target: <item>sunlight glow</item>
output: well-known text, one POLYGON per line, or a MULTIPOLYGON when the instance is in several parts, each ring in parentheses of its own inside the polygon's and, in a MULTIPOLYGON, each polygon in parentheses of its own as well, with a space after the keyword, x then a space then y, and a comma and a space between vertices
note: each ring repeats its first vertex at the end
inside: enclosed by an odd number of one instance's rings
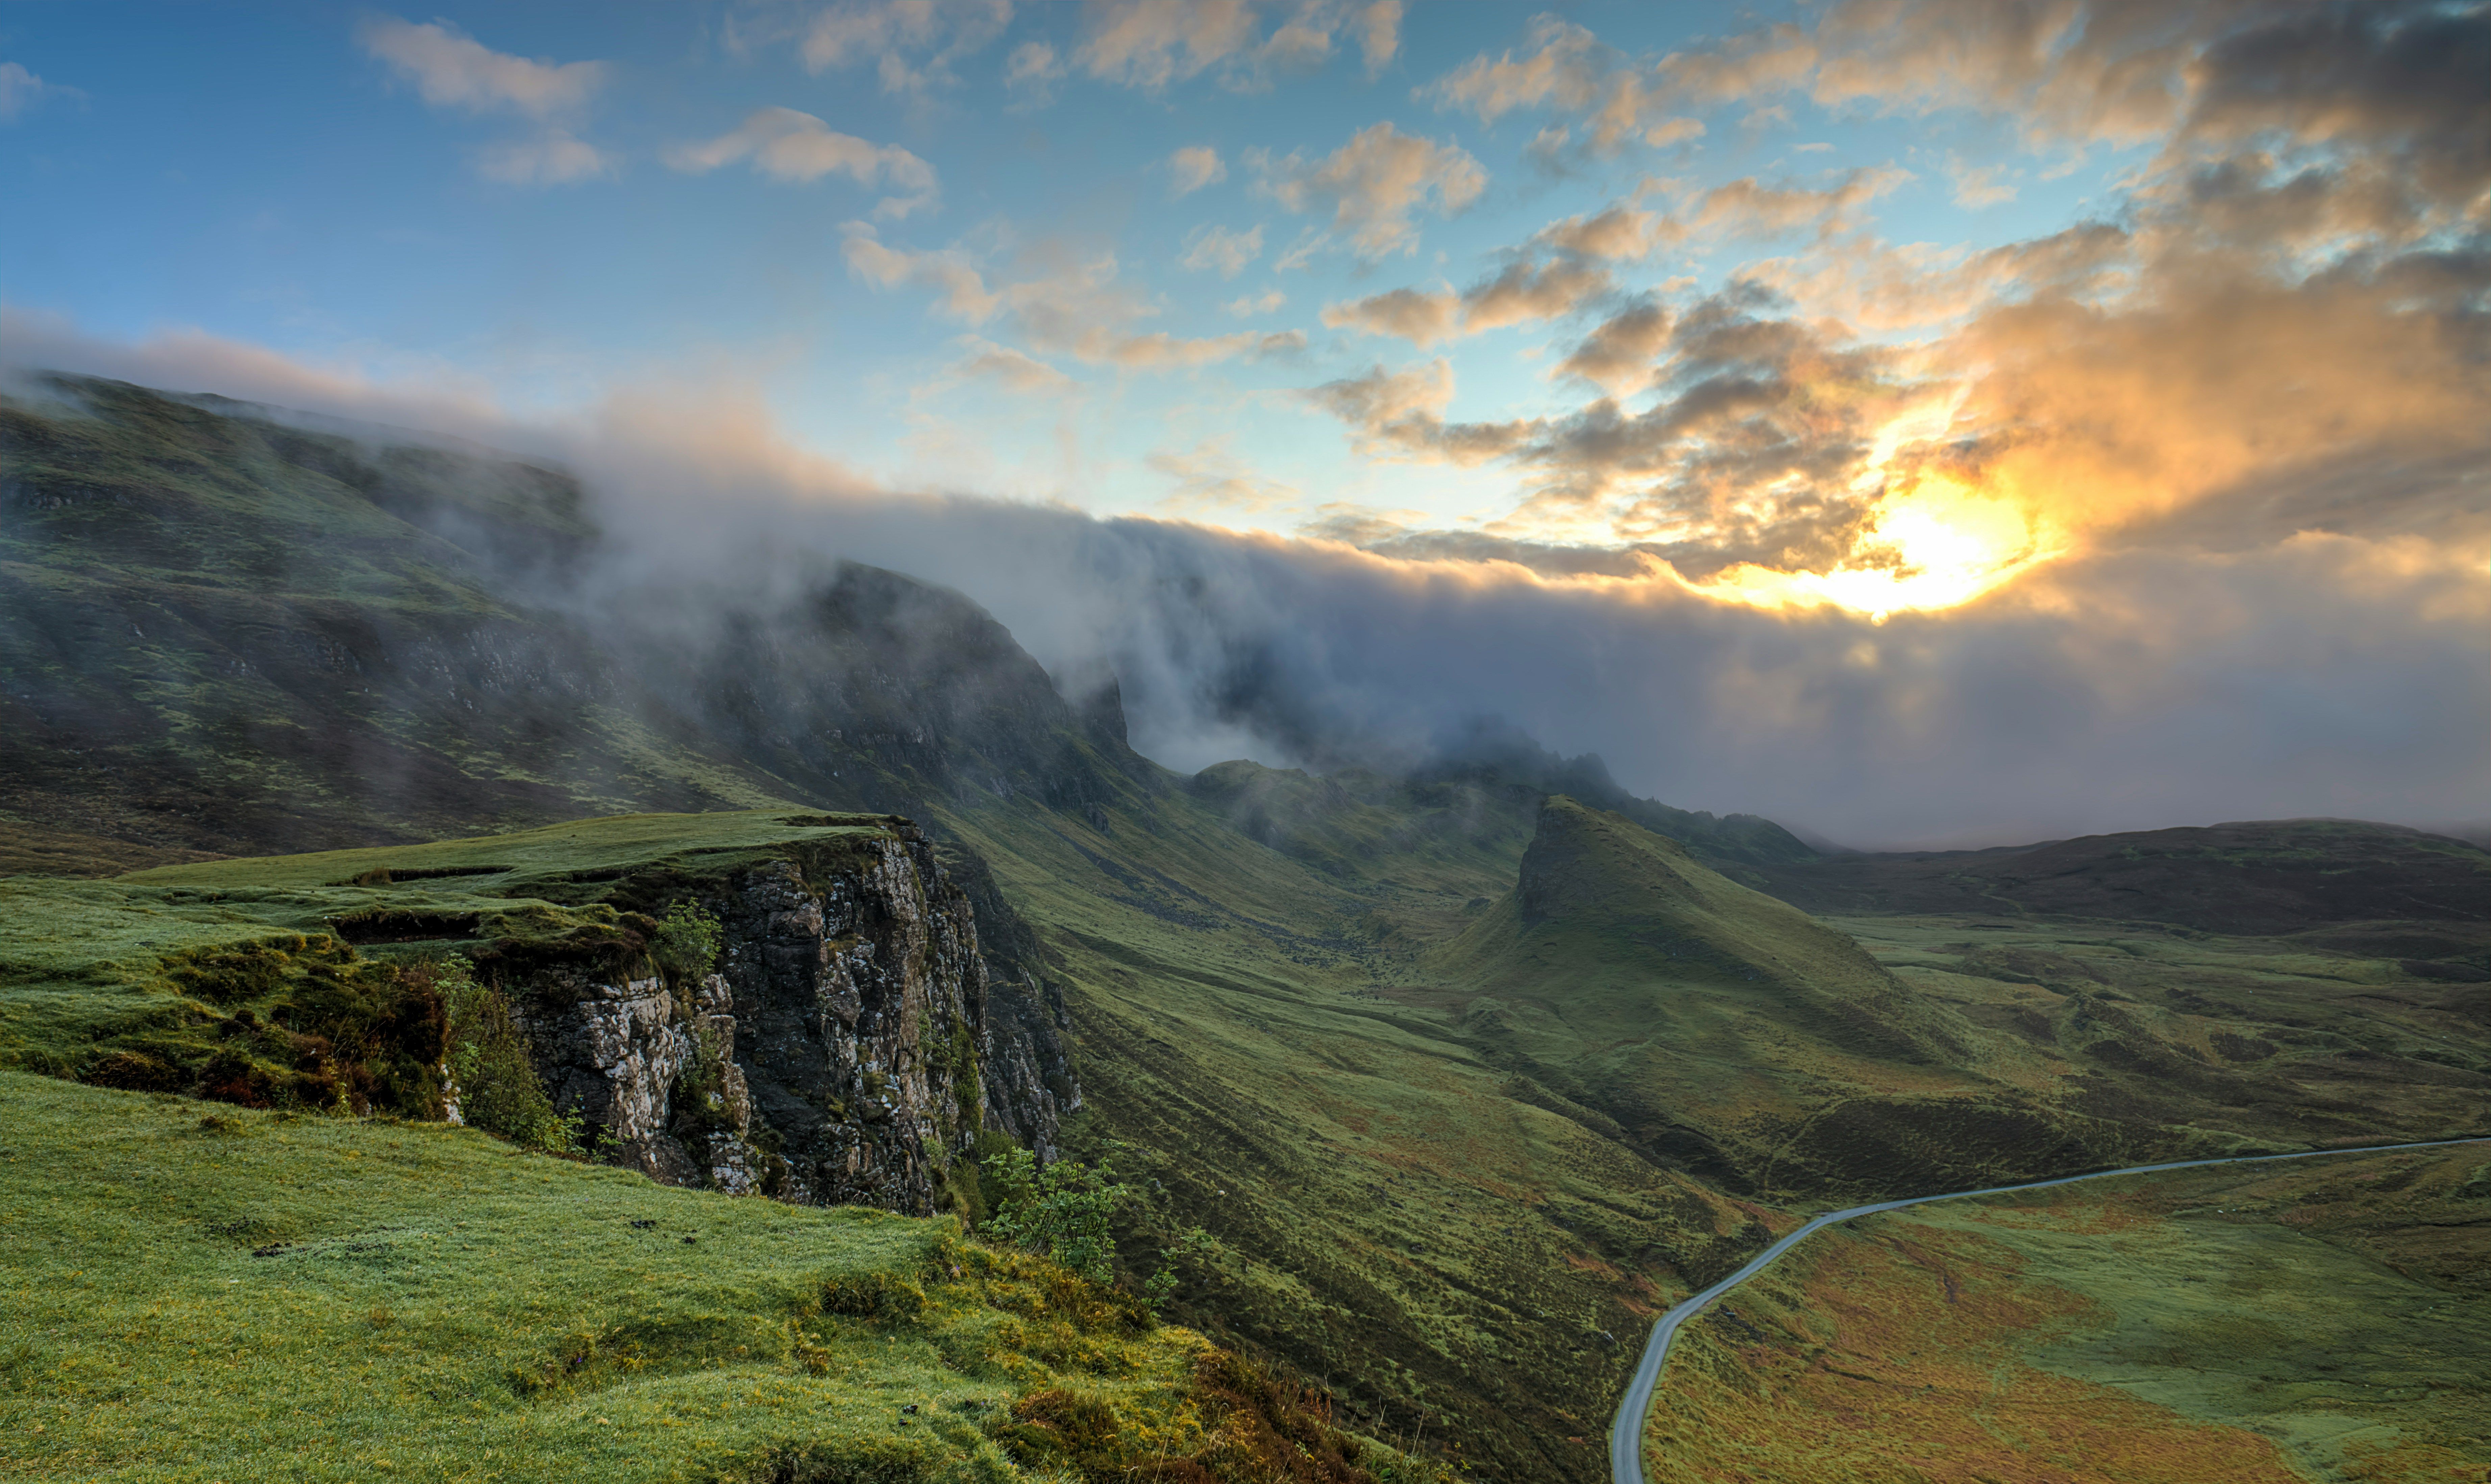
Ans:
POLYGON ((1943 437, 1951 424, 1960 397, 1905 412, 1882 428, 1854 488, 1864 493, 1881 489, 1870 532, 1846 562, 1824 572, 1789 571, 1742 563, 1706 581, 1686 584, 1699 595, 1775 610, 1830 603, 1881 621, 1898 610, 1930 611, 1957 606, 1990 592, 2018 574, 2065 553, 2066 547, 2009 491, 1977 488, 1949 472, 1930 470, 1895 475, 1890 468, 1898 451, 1943 437))

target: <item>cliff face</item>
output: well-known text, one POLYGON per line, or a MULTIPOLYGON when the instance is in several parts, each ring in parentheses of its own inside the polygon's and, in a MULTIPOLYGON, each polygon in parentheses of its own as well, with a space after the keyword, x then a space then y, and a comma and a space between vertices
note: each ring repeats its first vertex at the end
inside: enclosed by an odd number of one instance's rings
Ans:
POLYGON ((737 1040, 732 993, 724 977, 712 974, 683 994, 672 993, 659 976, 601 975, 554 968, 539 975, 521 1013, 535 1058, 555 1107, 581 1115, 612 1147, 620 1161, 666 1183, 749 1194, 757 1191, 768 1162, 750 1144, 750 1101, 745 1078, 734 1059, 737 1040))
POLYGON ((738 1025, 737 1059, 752 1091, 754 1137, 771 1148, 782 1197, 816 1204, 867 1204, 919 1214, 931 1211, 954 1163, 970 1151, 982 1122, 981 1046, 986 1008, 987 975, 966 897, 940 867, 923 833, 911 825, 894 822, 879 846, 826 873, 784 860, 734 878, 716 906, 727 933, 721 972, 732 988, 738 1025))
POLYGON ((1017 1012, 990 1025, 988 976, 970 902, 918 827, 894 818, 843 837, 835 848, 794 848, 705 877, 677 869, 617 884, 625 900, 691 897, 718 918, 724 935, 718 972, 691 990, 671 989, 649 970, 553 965, 536 970, 517 994, 540 1070, 558 1108, 580 1114, 624 1161, 661 1180, 814 1204, 864 1204, 923 1215, 944 1205, 949 1182, 994 1109, 998 1128, 1051 1154, 1064 1090, 1048 1081, 1045 1049, 1017 1012))

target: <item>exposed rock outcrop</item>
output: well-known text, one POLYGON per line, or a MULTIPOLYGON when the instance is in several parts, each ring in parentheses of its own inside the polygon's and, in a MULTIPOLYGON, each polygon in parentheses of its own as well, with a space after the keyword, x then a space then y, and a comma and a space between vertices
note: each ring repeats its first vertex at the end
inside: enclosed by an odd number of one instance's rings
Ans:
POLYGON ((671 870, 617 887, 624 900, 693 899, 718 917, 724 938, 717 971, 690 993, 671 989, 641 956, 629 968, 559 963, 535 969, 516 996, 540 1070, 558 1108, 579 1114, 630 1164, 659 1179, 814 1204, 865 1204, 923 1215, 945 1205, 951 1180, 988 1123, 1051 1156, 1060 1114, 1076 1104, 1056 1026, 1037 980, 1012 979, 993 1000, 970 900, 914 824, 865 818, 841 834, 791 843, 705 877, 671 870))
POLYGON ((800 857, 773 861, 731 878, 715 907, 727 933, 721 971, 732 988, 739 1028, 737 1055, 752 1092, 759 1136, 784 1163, 782 1196, 816 1204, 868 1204, 920 1214, 933 1209, 954 1164, 971 1151, 982 1121, 981 1047, 988 980, 967 899, 942 869, 921 829, 894 820, 871 842, 836 862, 800 857))
POLYGON ((744 1195, 759 1188, 750 1135, 750 1097, 735 1058, 737 1037, 731 988, 722 976, 711 974, 682 994, 670 990, 659 976, 603 975, 565 966, 540 972, 517 1012, 554 1106, 583 1118, 620 1161, 667 1183, 709 1187, 744 1195))

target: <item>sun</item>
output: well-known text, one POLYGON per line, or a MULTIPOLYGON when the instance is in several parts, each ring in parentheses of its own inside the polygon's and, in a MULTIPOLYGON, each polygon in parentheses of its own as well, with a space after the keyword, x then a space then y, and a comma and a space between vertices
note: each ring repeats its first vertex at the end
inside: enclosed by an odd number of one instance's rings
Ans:
POLYGON ((1944 469, 1920 469, 1898 475, 1890 468, 1899 450, 1944 436, 1955 408, 1943 403, 1905 414, 1881 429, 1854 487, 1874 500, 1871 522, 1849 559, 1826 571, 1788 571, 1743 562, 1687 588, 1702 596, 1773 609, 1832 605, 1881 621, 1896 612, 1943 610, 1971 601, 2066 551, 2065 541, 2009 490, 1977 484, 1944 469))

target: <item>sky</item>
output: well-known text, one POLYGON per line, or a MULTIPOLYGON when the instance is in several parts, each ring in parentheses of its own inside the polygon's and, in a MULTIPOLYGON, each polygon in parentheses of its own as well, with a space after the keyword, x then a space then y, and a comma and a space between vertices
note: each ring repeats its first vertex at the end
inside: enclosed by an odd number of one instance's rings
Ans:
POLYGON ((454 7, 12 4, 0 26, 0 358, 445 429, 561 454, 668 548, 796 542, 951 581, 994 609, 1060 675, 1122 674, 1140 746, 1179 768, 1235 755, 1331 767, 1496 714, 1687 806, 1757 809, 1855 844, 1957 843, 2242 817, 2342 813, 2444 827, 2491 817, 2491 12, 2478 5, 1870 0, 1755 7, 1208 0, 454 7))

